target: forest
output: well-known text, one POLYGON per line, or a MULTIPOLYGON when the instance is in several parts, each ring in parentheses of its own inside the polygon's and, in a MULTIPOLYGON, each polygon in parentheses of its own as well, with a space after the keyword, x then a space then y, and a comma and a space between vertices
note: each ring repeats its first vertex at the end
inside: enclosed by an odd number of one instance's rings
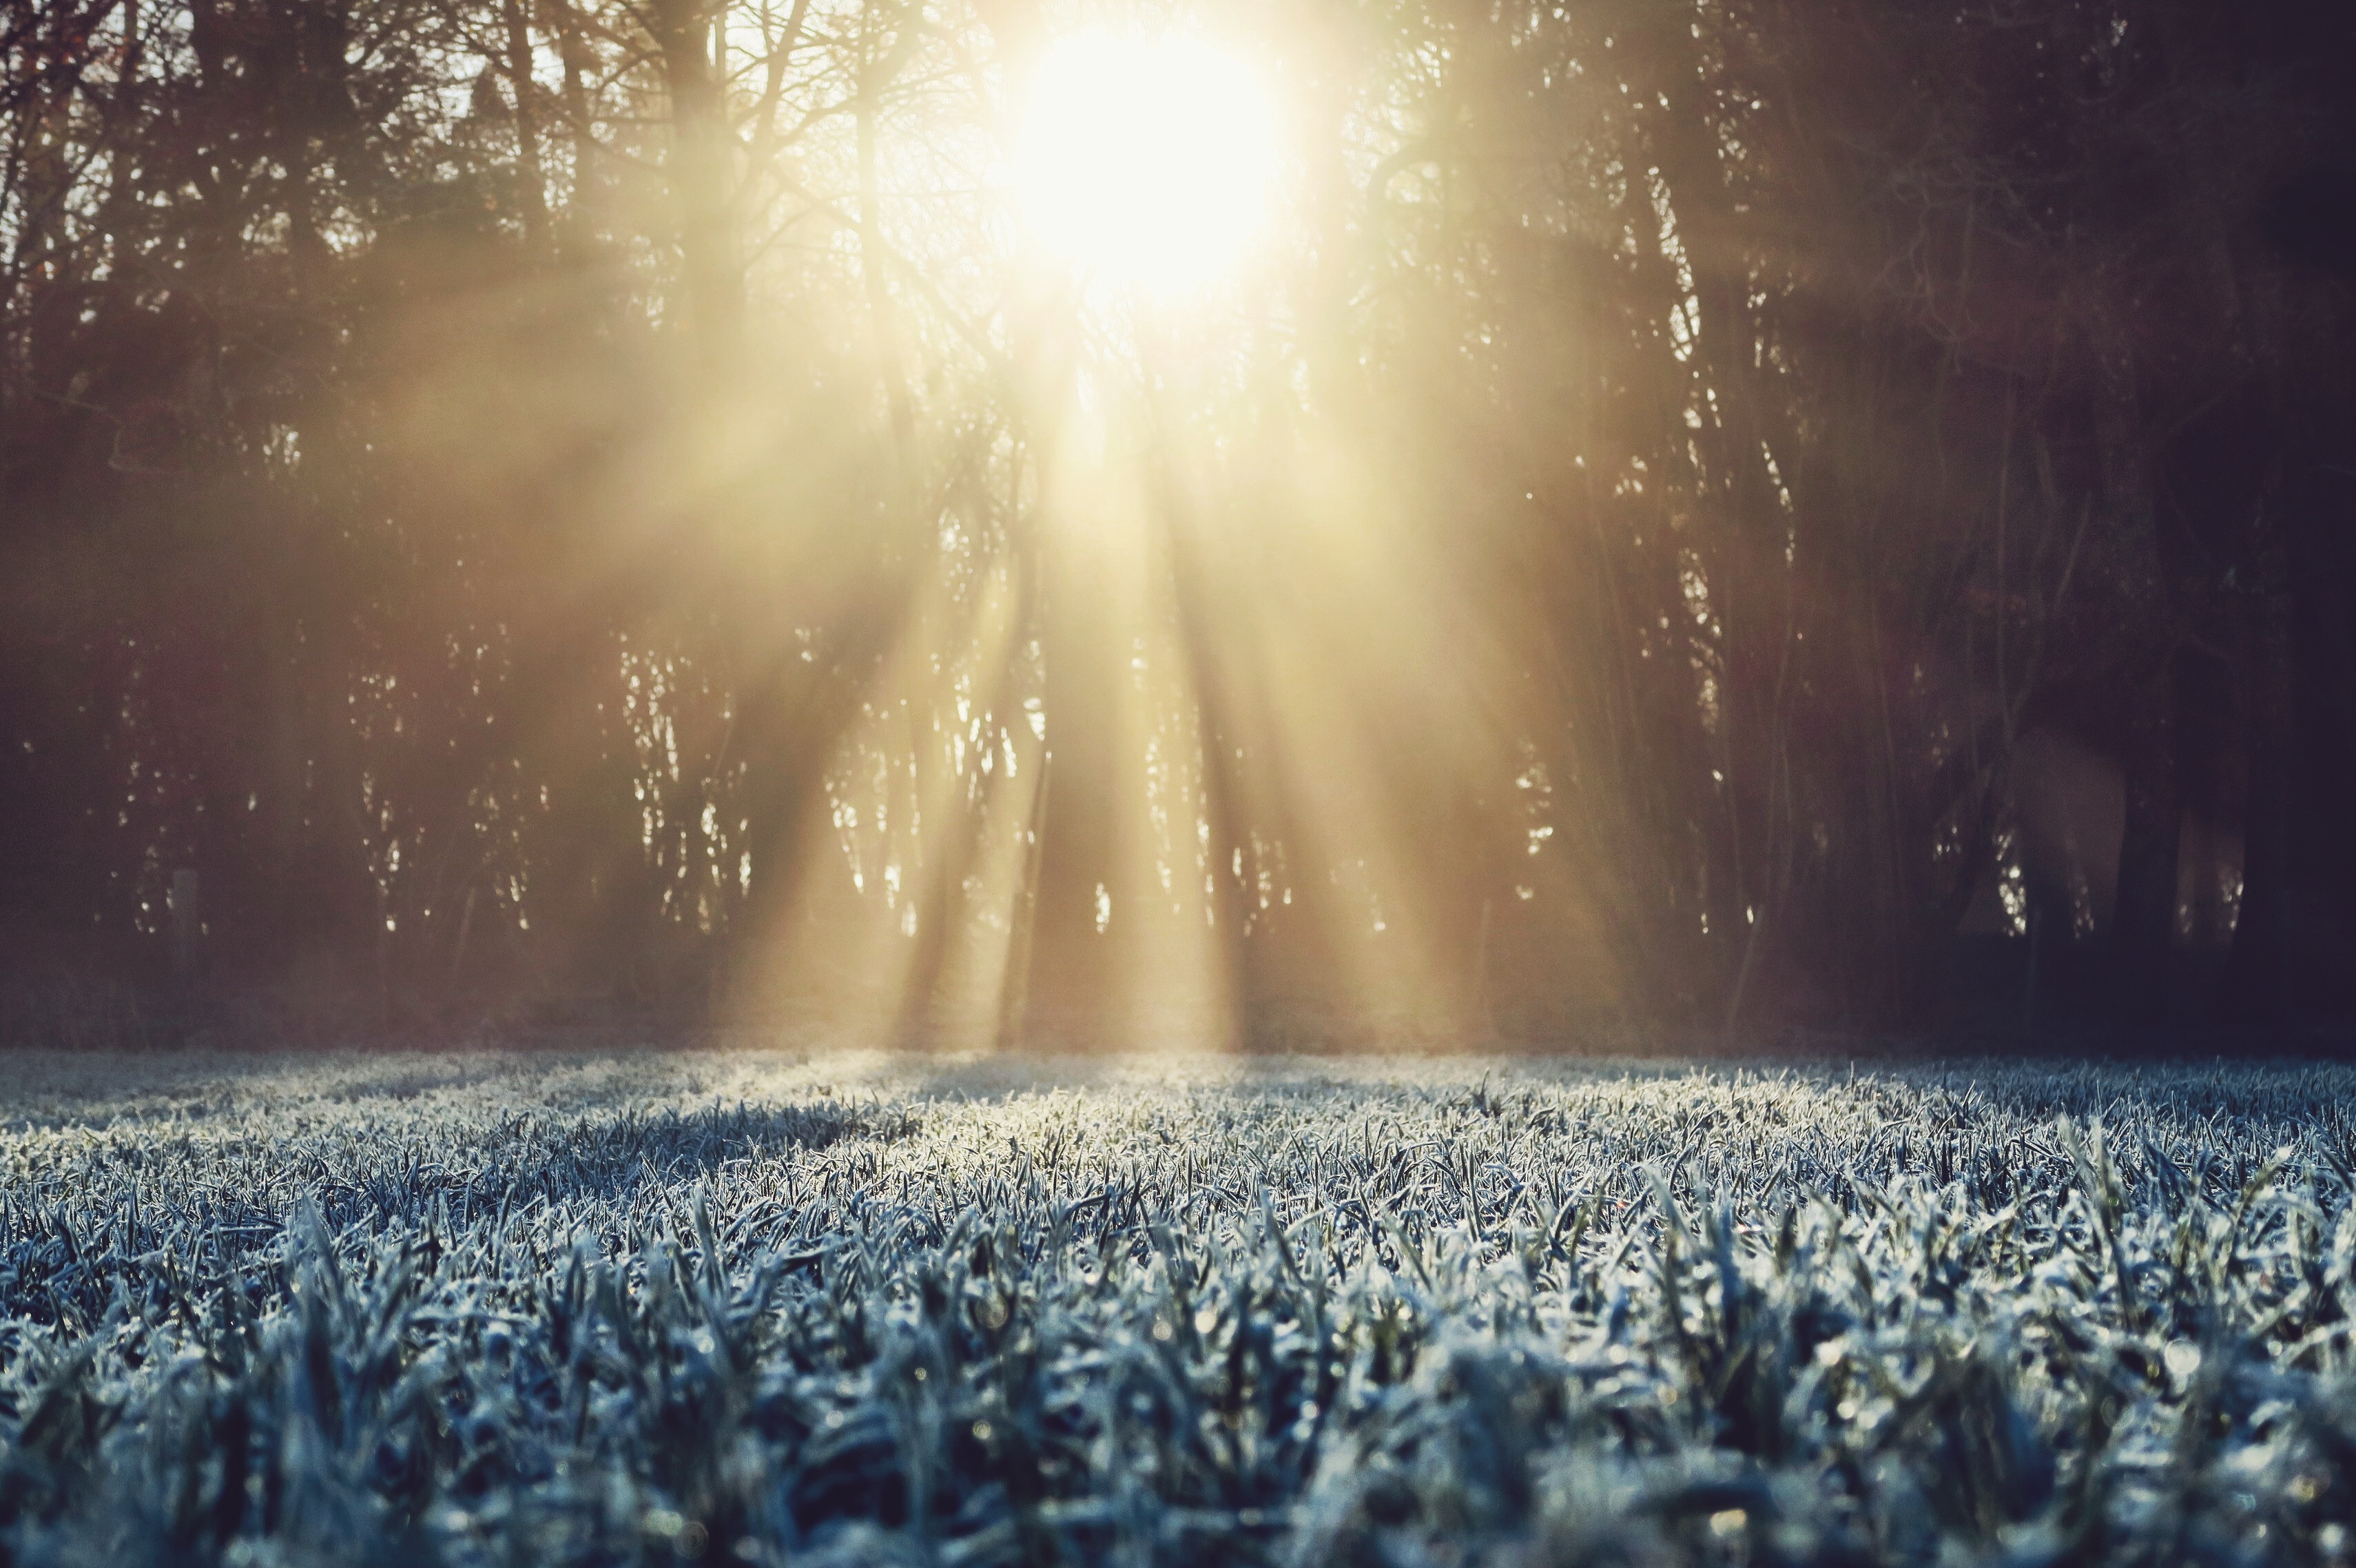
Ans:
MULTIPOLYGON (((1583 1020, 1638 1019, 1701 1029, 2214 1029, 2276 1041, 2356 1009, 2356 13, 2201 0, 0 0, 0 1034, 122 1046, 177 1026, 421 1026, 496 1009, 826 1016, 903 1040, 1538 1038, 1583 1020), (1265 88, 1266 116, 1180 94, 1173 162, 1126 177, 1140 224, 1199 196, 1191 150, 1250 140, 1269 173, 1232 264, 1167 288, 1070 262, 1024 205, 1025 95, 1076 29, 1205 40, 1265 88)), ((1188 217, 1144 261, 1204 236, 1188 217)))

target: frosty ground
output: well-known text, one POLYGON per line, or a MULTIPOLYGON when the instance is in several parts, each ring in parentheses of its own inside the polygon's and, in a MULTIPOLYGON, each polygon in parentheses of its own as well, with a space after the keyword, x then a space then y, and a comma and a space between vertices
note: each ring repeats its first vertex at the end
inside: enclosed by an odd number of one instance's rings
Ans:
POLYGON ((303 1058, 6 1057, 0 1074, 0 1552, 31 1563, 2334 1563, 2356 1552, 2356 1381, 2351 1381, 2356 1071, 2317 1066, 1700 1065, 1571 1060, 1087 1058, 1023 1061, 652 1050, 596 1055, 356 1055, 303 1058))

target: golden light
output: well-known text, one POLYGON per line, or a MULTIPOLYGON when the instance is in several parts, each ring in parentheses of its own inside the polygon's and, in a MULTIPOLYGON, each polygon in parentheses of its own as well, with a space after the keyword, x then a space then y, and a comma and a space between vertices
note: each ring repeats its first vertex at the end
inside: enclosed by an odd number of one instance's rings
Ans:
POLYGON ((1237 262, 1262 229, 1277 165, 1277 121, 1262 81, 1248 63, 1201 40, 1092 29, 1051 45, 1037 67, 1014 152, 1015 189, 1029 232, 1042 246, 1102 282, 1159 295, 1183 293, 1214 281, 1237 262))

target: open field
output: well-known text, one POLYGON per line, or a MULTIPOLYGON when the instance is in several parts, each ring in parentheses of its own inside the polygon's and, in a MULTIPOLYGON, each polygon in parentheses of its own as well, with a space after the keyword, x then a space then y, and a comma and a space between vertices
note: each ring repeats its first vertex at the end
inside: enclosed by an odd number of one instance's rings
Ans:
POLYGON ((1883 1070, 1445 1060, 931 1062, 904 1058, 650 1055, 0 1059, 0 1552, 28 1563, 2336 1563, 2356 1553, 2354 1072, 2338 1068, 1922 1066, 1883 1070))

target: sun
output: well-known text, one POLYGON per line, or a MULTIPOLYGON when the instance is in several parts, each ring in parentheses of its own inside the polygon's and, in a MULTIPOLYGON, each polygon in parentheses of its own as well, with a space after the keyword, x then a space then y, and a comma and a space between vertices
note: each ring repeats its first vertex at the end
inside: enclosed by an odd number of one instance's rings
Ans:
POLYGON ((1100 281, 1161 295, 1186 293, 1214 282, 1236 266, 1263 229, 1277 165, 1277 122, 1260 77, 1247 62, 1202 40, 1092 29, 1051 45, 1038 63, 1014 149, 1015 192, 1029 234, 1045 250, 1100 281))

